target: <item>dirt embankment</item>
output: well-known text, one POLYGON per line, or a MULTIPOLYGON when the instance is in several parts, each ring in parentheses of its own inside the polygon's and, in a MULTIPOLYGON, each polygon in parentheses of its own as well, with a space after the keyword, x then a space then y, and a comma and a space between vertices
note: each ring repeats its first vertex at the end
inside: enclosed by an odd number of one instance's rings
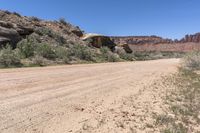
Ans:
POLYGON ((142 132, 151 131, 156 132, 158 131, 150 126, 153 121, 152 114, 162 111, 162 101, 161 97, 163 93, 162 85, 160 88, 153 87, 161 78, 163 76, 176 72, 179 61, 178 59, 168 59, 164 60, 138 62, 118 63, 96 64, 86 65, 59 66, 40 68, 4 69, 0 71, 0 133, 57 133, 80 132, 136 132, 142 132))

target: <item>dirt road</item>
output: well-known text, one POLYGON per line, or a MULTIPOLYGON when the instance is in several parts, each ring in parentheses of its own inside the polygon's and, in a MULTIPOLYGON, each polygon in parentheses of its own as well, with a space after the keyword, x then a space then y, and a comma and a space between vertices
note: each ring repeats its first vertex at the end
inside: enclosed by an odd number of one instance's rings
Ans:
MULTIPOLYGON (((138 62, 94 64, 63 66, 57 66, 41 68, 0 69, 0 133, 57 133, 80 132, 128 132, 145 131, 147 130, 141 122, 141 117, 148 114, 147 110, 152 111, 152 110, 159 111, 160 103, 159 98, 162 88, 157 88, 151 87, 164 76, 176 72, 179 61, 178 59, 165 59, 163 60, 138 62)), ((142 121, 148 121, 147 118, 142 121)))

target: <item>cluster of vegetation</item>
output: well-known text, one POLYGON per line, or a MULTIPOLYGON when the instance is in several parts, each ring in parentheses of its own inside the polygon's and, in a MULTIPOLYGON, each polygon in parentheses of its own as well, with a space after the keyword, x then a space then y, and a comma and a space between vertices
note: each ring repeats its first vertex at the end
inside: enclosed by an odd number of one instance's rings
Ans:
MULTIPOLYGON (((122 60, 118 55, 113 53, 110 49, 106 47, 101 47, 103 48, 99 49, 78 44, 69 45, 65 46, 59 45, 53 45, 46 43, 38 42, 36 38, 26 37, 28 38, 24 39, 17 44, 17 48, 13 49, 8 45, 0 50, 0 66, 1 68, 12 67, 33 66, 42 66, 58 64, 62 64, 81 63, 102 62, 111 62, 122 61, 122 60)), ((50 35, 52 33, 46 32, 50 35)))
MULTIPOLYGON (((34 29, 34 33, 22 40, 18 43, 15 49, 12 49, 9 44, 5 47, 0 49, 0 68, 12 67, 33 66, 41 66, 61 64, 83 63, 102 62, 113 62, 126 61, 145 60, 149 60, 166 58, 175 57, 179 57, 183 54, 179 53, 167 52, 134 52, 130 54, 123 52, 116 52, 111 51, 108 47, 103 47, 99 49, 91 46, 87 46, 80 44, 73 44, 75 43, 65 39, 62 35, 48 28, 42 27, 34 29)), ((64 19, 60 19, 59 22, 65 24, 67 24, 64 19)), ((36 21, 41 21, 36 18, 30 18, 36 21)))
POLYGON ((182 60, 182 64, 180 68, 178 73, 165 80, 165 83, 169 84, 167 86, 171 85, 173 89, 166 95, 166 102, 169 106, 169 108, 168 114, 161 115, 157 116, 156 119, 156 124, 160 126, 164 127, 162 131, 162 132, 167 133, 186 133, 191 132, 198 133, 199 129, 198 125, 200 125, 200 101, 199 103, 200 97, 200 73, 197 71, 200 70, 200 53, 198 52, 192 52, 186 55, 185 55, 183 59, 182 60))
MULTIPOLYGON (((165 58, 169 58, 170 56, 174 57, 178 57, 171 54, 173 53, 148 52, 134 53, 129 54, 127 53, 114 53, 107 47, 103 47, 99 49, 78 44, 68 45, 64 43, 66 43, 64 39, 50 30, 42 28, 37 30, 36 33, 42 36, 43 35, 47 35, 50 37, 57 38, 55 39, 61 40, 60 41, 59 45, 53 45, 46 43, 41 42, 36 39, 38 38, 34 38, 30 36, 25 39, 24 39, 17 44, 17 48, 13 49, 8 45, 4 48, 0 50, 0 67, 10 67, 33 66, 43 66, 57 64, 66 64, 77 63, 108 62, 130 61, 141 60, 148 60, 165 58)), ((176 54, 179 56, 182 54, 176 54)))
POLYGON ((159 59, 174 58, 179 58, 184 57, 185 53, 183 52, 166 52, 168 51, 164 52, 153 51, 149 52, 135 52, 134 55, 136 60, 152 60, 159 59))
POLYGON ((18 67, 22 66, 19 55, 18 54, 16 50, 12 50, 12 49, 8 44, 6 47, 0 50, 0 67, 18 67))

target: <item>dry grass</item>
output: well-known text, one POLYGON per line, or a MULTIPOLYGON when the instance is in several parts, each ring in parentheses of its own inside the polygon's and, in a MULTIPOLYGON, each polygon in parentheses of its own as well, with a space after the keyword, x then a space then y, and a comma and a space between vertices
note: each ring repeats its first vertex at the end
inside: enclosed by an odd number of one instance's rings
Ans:
POLYGON ((160 127, 161 131, 161 132, 168 133, 196 133, 200 131, 200 102, 200 75, 192 71, 191 71, 184 69, 180 69, 178 73, 165 80, 166 84, 173 86, 174 89, 171 90, 167 93, 165 101, 168 106, 169 111, 168 109, 165 114, 159 115, 155 117, 156 121, 156 126, 160 127))

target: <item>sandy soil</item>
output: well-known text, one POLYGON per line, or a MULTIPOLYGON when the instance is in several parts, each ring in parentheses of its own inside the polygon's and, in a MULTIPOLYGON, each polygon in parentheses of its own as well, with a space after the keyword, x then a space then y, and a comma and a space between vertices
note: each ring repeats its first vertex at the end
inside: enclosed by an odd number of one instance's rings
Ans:
POLYGON ((63 66, 57 66, 41 68, 4 69, 0 70, 0 133, 47 133, 90 132, 112 133, 121 132, 156 132, 156 129, 153 129, 151 125, 152 120, 151 115, 162 110, 162 102, 161 97, 163 93, 162 87, 155 87, 155 84, 164 76, 168 75, 177 71, 178 59, 166 59, 162 60, 138 62, 94 64, 63 66))

